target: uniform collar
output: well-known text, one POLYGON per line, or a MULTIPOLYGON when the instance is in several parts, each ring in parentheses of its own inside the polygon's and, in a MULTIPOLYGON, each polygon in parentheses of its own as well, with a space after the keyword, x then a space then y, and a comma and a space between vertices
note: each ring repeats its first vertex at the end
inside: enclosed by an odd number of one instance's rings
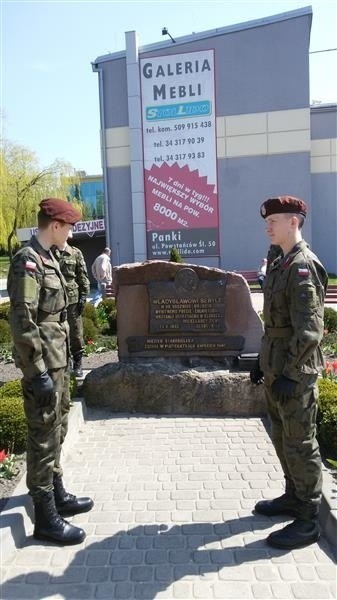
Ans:
POLYGON ((307 243, 302 239, 293 247, 289 253, 285 255, 282 261, 282 268, 286 269, 289 265, 293 259, 299 252, 308 247, 307 243))
POLYGON ((35 235, 33 235, 29 243, 34 250, 39 254, 44 264, 48 263, 54 267, 58 264, 51 250, 48 251, 43 248, 39 242, 35 235))

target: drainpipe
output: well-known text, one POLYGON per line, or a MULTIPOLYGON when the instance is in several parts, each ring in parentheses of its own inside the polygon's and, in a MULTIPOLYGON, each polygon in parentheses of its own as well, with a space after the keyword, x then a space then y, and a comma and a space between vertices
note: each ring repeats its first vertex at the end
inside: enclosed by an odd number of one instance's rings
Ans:
POLYGON ((105 219, 105 224, 106 246, 111 248, 110 223, 108 190, 106 148, 106 133, 104 109, 104 92, 103 69, 96 63, 92 63, 92 71, 98 73, 99 91, 99 105, 100 113, 101 135, 101 155, 103 175, 104 195, 105 219))

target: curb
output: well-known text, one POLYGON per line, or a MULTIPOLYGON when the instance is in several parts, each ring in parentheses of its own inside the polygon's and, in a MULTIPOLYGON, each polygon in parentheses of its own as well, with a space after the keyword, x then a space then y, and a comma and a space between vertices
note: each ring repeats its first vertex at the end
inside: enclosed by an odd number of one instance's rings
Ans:
MULTIPOLYGON (((33 529, 33 506, 31 498, 28 494, 25 480, 26 478, 24 473, 1 514, 0 545, 2 550, 1 554, 7 558, 13 554, 17 548, 22 547, 25 543, 27 537, 32 535, 33 529)), ((84 423, 84 407, 81 398, 72 398, 73 405, 69 413, 68 430, 67 436, 63 444, 62 453, 64 456, 71 452, 74 443, 79 433, 80 426, 84 423)))

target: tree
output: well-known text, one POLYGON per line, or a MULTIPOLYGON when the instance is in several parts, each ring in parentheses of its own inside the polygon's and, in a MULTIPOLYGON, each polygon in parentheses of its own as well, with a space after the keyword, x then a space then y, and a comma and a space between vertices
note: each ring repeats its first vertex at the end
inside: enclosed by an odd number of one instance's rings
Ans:
POLYGON ((41 168, 34 152, 23 146, 4 140, 2 144, 0 159, 2 186, 1 193, 0 222, 3 226, 0 232, 0 248, 6 249, 11 260, 13 253, 13 248, 17 243, 16 232, 19 227, 30 227, 36 225, 36 216, 39 209, 39 203, 45 197, 56 196, 66 198, 69 181, 77 181, 75 171, 70 164, 57 160, 50 166, 41 168))
POLYGON ((175 246, 173 247, 172 248, 170 254, 170 262, 183 263, 183 259, 181 257, 179 252, 175 246))

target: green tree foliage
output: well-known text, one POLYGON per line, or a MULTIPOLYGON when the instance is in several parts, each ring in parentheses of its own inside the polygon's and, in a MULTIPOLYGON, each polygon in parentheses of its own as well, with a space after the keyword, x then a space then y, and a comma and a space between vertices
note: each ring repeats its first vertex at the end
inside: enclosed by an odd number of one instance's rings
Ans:
MULTIPOLYGON (((13 249, 18 243, 16 235, 18 228, 36 226, 36 216, 39 209, 39 203, 43 198, 53 196, 66 198, 70 179, 76 181, 76 173, 70 164, 57 160, 48 167, 42 168, 39 164, 36 154, 26 147, 4 140, 0 150, 0 164, 2 183, 2 191, 0 211, 0 250, 6 250, 11 259, 13 253, 13 249)), ((80 206, 81 202, 75 202, 80 206)))
POLYGON ((172 247, 170 254, 170 262, 183 263, 183 260, 180 255, 179 252, 176 247, 172 247))

